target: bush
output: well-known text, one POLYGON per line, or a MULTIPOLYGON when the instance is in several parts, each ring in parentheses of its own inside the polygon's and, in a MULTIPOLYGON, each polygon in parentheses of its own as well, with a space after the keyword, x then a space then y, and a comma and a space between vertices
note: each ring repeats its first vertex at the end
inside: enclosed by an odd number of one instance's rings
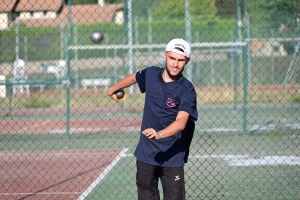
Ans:
POLYGON ((42 97, 32 96, 30 97, 29 97, 27 102, 23 105, 27 108, 47 108, 51 107, 51 102, 41 98, 42 97))
POLYGON ((297 97, 296 95, 295 101, 296 103, 300 103, 300 95, 298 95, 297 97))
POLYGON ((284 48, 287 52, 288 54, 292 55, 293 54, 295 49, 295 44, 296 46, 295 42, 284 42, 282 43, 284 47, 284 48))

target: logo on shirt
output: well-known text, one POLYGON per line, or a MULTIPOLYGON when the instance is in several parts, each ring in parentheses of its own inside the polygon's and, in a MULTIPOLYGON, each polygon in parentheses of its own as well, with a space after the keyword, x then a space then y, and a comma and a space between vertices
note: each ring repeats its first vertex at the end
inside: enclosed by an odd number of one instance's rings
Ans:
POLYGON ((175 104, 176 101, 174 99, 170 98, 168 98, 166 102, 166 105, 171 108, 176 107, 176 102, 175 104))
POLYGON ((180 176, 178 175, 179 176, 175 176, 175 181, 176 181, 180 180, 180 176))

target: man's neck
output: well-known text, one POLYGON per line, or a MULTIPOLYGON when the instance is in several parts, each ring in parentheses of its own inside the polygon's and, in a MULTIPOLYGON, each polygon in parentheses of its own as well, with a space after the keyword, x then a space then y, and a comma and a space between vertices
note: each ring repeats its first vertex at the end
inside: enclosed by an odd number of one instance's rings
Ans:
POLYGON ((175 81, 179 78, 177 77, 170 77, 166 69, 165 68, 162 74, 162 77, 163 79, 166 83, 175 81))

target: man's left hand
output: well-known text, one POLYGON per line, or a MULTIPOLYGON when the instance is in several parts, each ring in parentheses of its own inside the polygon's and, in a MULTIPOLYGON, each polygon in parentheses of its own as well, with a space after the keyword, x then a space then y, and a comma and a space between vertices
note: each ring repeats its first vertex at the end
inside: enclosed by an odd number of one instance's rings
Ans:
POLYGON ((143 134, 150 139, 158 139, 156 140, 160 139, 160 134, 152 128, 148 128, 144 130, 143 129, 142 134, 143 134))

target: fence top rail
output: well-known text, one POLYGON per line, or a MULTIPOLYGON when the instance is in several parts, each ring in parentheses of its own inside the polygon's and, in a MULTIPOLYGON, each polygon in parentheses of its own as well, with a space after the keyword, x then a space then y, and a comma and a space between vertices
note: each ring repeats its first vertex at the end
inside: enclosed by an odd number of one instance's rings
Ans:
MULTIPOLYGON (((67 47, 71 50, 84 50, 91 49, 89 50, 104 49, 150 49, 161 49, 165 47, 167 45, 165 44, 138 44, 130 45, 126 44, 123 44, 119 45, 74 45, 67 47)), ((200 48, 207 47, 226 47, 239 46, 243 46, 247 45, 247 42, 201 42, 196 42, 198 43, 193 43, 192 42, 191 47, 196 47, 200 48)))
POLYGON ((277 38, 272 37, 268 38, 254 38, 246 39, 246 41, 251 41, 249 42, 254 41, 274 41, 283 42, 287 42, 300 41, 300 37, 294 38, 277 38))
POLYGON ((26 84, 33 85, 50 84, 48 85, 55 84, 60 84, 64 81, 61 79, 7 79, 5 83, 0 83, 0 85, 24 85, 26 84))
MULTIPOLYGON (((239 46, 241 47, 246 45, 250 42, 255 41, 272 41, 285 42, 300 41, 300 37, 294 38, 276 38, 273 37, 269 38, 252 38, 246 39, 243 41, 222 42, 199 42, 191 43, 191 47, 197 48, 214 47, 228 47, 239 46)), ((164 48, 167 44, 135 44, 131 45, 127 44, 118 44, 114 45, 72 45, 68 47, 71 50, 86 50, 117 49, 160 49, 164 48)))

